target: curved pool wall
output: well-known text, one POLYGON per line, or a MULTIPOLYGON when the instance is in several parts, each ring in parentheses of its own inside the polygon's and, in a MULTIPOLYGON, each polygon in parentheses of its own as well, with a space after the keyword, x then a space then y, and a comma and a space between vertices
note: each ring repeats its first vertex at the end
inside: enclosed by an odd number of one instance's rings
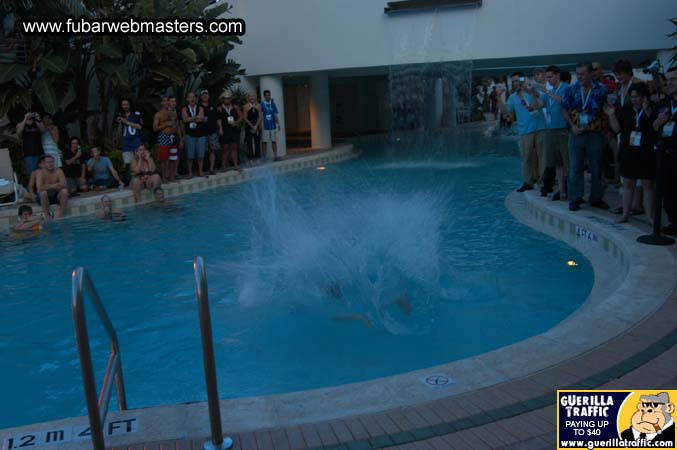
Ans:
MULTIPOLYGON (((664 249, 639 246, 634 240, 638 231, 633 227, 619 227, 594 215, 573 215, 533 195, 521 196, 512 193, 508 198, 508 206, 516 217, 530 226, 567 242, 589 257, 595 270, 595 284, 588 300, 575 314, 547 332, 510 346, 460 361, 428 369, 371 381, 296 393, 222 401, 223 421, 227 430, 242 431, 342 417, 440 398, 494 384, 545 368, 594 348, 640 321, 661 305, 674 285, 672 277, 675 272, 675 261, 664 249), (440 371, 452 376, 456 383, 441 389, 430 389, 421 382, 421 377, 440 371), (649 285, 638 283, 638 278, 652 280, 649 285), (334 406, 329 411, 326 404, 334 406)), ((110 420, 134 416, 144 421, 143 433, 112 439, 110 445, 122 445, 143 441, 207 435, 206 405, 202 403, 167 406, 123 412, 112 412, 110 420)), ((54 426, 83 422, 83 417, 52 422, 54 426)), ((28 426, 3 431, 3 435, 32 428, 28 426)), ((67 448, 87 448, 86 443, 67 448)))
MULTIPOLYGON (((162 184, 166 198, 170 198, 230 185, 236 185, 250 180, 268 176, 271 170, 275 173, 286 173, 326 164, 349 160, 359 156, 359 151, 351 144, 343 144, 333 147, 330 152, 322 151, 316 151, 311 154, 288 157, 283 161, 271 163, 264 166, 244 168, 242 172, 230 171, 226 173, 218 173, 207 178, 195 178, 178 182, 162 184)), ((97 195, 70 199, 66 214, 67 218, 73 217, 93 215, 101 209, 100 196, 97 195)), ((0 234, 9 232, 17 220, 17 207, 0 207, 0 234)), ((123 208, 135 205, 132 190, 126 190, 107 193, 112 200, 115 208, 123 208)), ((150 191, 142 191, 140 204, 152 203, 154 199, 150 191)), ((59 205, 51 205, 51 211, 56 212, 59 205)), ((34 212, 39 211, 39 205, 32 204, 34 212)))

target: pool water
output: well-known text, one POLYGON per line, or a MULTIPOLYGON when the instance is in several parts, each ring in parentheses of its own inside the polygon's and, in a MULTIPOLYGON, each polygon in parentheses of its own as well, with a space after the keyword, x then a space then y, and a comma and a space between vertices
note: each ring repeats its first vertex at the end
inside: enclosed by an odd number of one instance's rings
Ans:
MULTIPOLYGON (((0 352, 2 368, 0 428, 86 414, 70 307, 70 277, 73 267, 86 266, 118 332, 129 407, 206 400, 192 265, 195 254, 206 259, 220 397, 227 398, 287 392, 373 379, 448 362, 496 349, 550 329, 574 311, 587 297, 594 281, 590 263, 575 250, 515 221, 504 206, 505 196, 520 183, 520 165, 514 142, 468 134, 367 144, 362 158, 329 166, 324 170, 309 169, 172 199, 166 204, 126 208, 127 222, 108 222, 88 217, 55 222, 38 235, 4 237, 0 242, 2 301, 0 352), (567 260, 577 260, 578 268, 567 267, 567 260)), ((88 321, 98 387, 109 352, 107 339, 90 306, 88 321)))

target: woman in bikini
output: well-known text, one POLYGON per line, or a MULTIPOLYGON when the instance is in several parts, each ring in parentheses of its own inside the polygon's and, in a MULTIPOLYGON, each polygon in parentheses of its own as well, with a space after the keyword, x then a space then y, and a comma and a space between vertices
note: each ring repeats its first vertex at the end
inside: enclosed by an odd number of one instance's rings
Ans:
POLYGON ((155 164, 144 144, 142 144, 136 149, 134 157, 130 164, 132 179, 130 184, 133 191, 134 197, 137 203, 141 201, 141 192, 144 188, 152 191, 161 185, 161 178, 157 173, 155 164))

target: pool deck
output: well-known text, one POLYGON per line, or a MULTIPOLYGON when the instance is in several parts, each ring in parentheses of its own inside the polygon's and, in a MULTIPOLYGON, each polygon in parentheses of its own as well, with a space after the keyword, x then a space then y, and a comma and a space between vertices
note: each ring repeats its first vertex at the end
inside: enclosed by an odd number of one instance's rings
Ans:
MULTIPOLYGON (((589 298, 576 312, 548 332, 485 354, 432 368, 366 382, 288 394, 221 401, 223 429, 235 440, 235 449, 362 449, 385 448, 410 449, 493 449, 538 450, 555 448, 555 389, 661 389, 677 387, 677 329, 674 322, 677 315, 677 246, 663 248, 638 245, 636 237, 650 230, 639 221, 620 226, 613 223, 617 216, 584 206, 579 213, 569 213, 566 202, 551 202, 532 191, 525 194, 510 193, 505 204, 520 222, 563 241, 581 251, 592 262, 596 280, 589 298)), ((106 424, 136 424, 132 433, 116 433, 107 439, 107 444, 114 449, 199 449, 209 432, 206 403, 191 403, 110 413, 106 424)), ((0 431, 2 442, 8 437, 59 429, 73 430, 87 421, 82 417, 0 431)), ((89 441, 81 440, 32 448, 69 449, 90 448, 89 441)))

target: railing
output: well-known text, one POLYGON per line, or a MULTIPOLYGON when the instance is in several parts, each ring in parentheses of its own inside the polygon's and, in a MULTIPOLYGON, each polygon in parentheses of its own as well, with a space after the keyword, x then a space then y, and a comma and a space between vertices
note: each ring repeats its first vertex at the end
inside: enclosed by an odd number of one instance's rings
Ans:
POLYGON ((105 450, 103 429, 108 409, 113 381, 115 382, 119 410, 127 410, 122 370, 122 365, 116 333, 90 278, 84 268, 80 267, 74 270, 72 277, 72 313, 82 374, 84 391, 87 405, 92 442, 94 450, 105 450), (97 398, 96 387, 91 357, 84 306, 84 290, 88 291, 89 297, 108 336, 111 348, 111 352, 105 372, 102 388, 97 398))
POLYGON ((204 261, 202 257, 198 256, 194 258, 194 272, 200 324, 205 378, 208 400, 208 405, 211 433, 211 441, 205 442, 204 446, 204 450, 223 450, 231 448, 233 443, 232 438, 222 436, 220 408, 216 378, 216 373, 211 323, 206 275, 204 267, 204 261))

